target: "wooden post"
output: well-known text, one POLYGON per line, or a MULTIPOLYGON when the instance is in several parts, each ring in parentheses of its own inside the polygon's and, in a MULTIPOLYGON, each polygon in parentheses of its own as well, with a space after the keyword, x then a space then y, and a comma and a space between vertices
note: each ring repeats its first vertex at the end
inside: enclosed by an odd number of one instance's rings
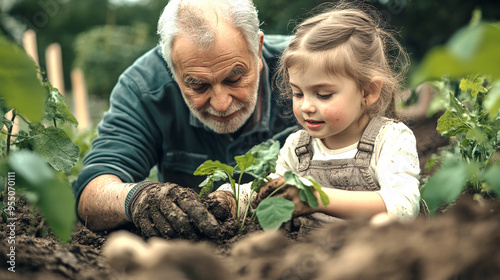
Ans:
POLYGON ((91 124, 88 109, 88 101, 87 90, 84 78, 84 73, 80 68, 76 68, 71 72, 71 76, 73 99, 76 117, 77 121, 79 122, 78 129, 81 132, 86 130, 90 128, 91 124))
POLYGON ((26 52, 35 62, 38 67, 39 67, 39 60, 37 46, 36 34, 33 30, 29 29, 24 33, 22 41, 23 41, 23 46, 26 52))
POLYGON ((47 47, 45 56, 46 60, 47 70, 48 79, 52 86, 58 89, 60 93, 64 96, 65 95, 64 80, 63 76, 62 59, 61 47, 59 43, 52 43, 47 47))

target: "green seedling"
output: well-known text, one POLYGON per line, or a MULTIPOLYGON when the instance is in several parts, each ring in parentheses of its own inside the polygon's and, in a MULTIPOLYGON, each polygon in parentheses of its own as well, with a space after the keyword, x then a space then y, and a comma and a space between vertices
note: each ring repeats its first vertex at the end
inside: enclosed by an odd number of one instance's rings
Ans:
MULTIPOLYGON (((255 146, 245 154, 234 158, 236 162, 236 166, 230 166, 217 161, 208 160, 199 166, 193 175, 207 176, 205 180, 199 185, 201 188, 200 197, 204 196, 213 189, 214 182, 229 180, 233 193, 236 205, 237 221, 240 232, 244 229, 246 219, 249 213, 252 213, 251 220, 256 214, 262 228, 266 230, 279 228, 285 222, 289 221, 295 208, 294 204, 290 201, 278 196, 272 196, 274 193, 260 203, 256 209, 251 209, 251 200, 253 196, 263 185, 271 180, 269 175, 276 172, 276 163, 279 151, 279 142, 272 140, 267 141, 255 146), (243 212, 243 217, 240 217, 240 211, 239 198, 241 182, 244 174, 252 175, 254 179, 251 184, 250 200, 243 212), (237 183, 234 178, 234 174, 239 174, 237 183)), ((276 189, 275 192, 286 185, 295 185, 299 190, 301 199, 316 209, 319 204, 313 193, 313 189, 319 192, 323 205, 329 205, 329 200, 325 193, 321 190, 321 186, 311 178, 304 180, 298 175, 288 170, 284 175, 286 181, 284 185, 276 189)))
POLYGON ((440 102, 444 104, 445 113, 438 119, 437 130, 445 137, 453 137, 449 148, 441 153, 441 168, 431 177, 427 181, 422 190, 422 196, 433 215, 443 205, 448 205, 455 201, 464 190, 481 195, 489 195, 493 194, 500 195, 500 168, 498 164, 497 151, 500 147, 500 115, 498 114, 500 105, 500 81, 493 83, 486 77, 479 75, 474 75, 461 79, 459 89, 456 93, 446 80, 434 84, 440 91, 440 102))
POLYGON ((35 64, 20 47, 10 42, 0 33, 0 98, 0 117, 2 124, 0 131, 0 176, 4 178, 0 187, 0 208, 3 220, 14 218, 19 197, 23 196, 44 215, 44 219, 51 228, 56 236, 63 241, 69 242, 76 219, 75 208, 75 200, 69 183, 63 179, 63 172, 69 171, 77 163, 79 156, 79 147, 74 144, 60 125, 66 123, 77 126, 77 122, 71 113, 62 95, 47 82, 40 82, 35 64), (18 133, 14 129, 14 122, 19 123, 18 133), (7 112, 11 112, 9 118, 5 117, 7 112))

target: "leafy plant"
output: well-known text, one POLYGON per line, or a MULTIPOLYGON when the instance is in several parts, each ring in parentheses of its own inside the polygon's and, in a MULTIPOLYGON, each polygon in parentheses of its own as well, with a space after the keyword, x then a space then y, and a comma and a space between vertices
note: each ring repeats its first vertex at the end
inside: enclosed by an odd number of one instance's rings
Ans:
POLYGON ((484 195, 495 193, 500 196, 500 165, 496 165, 495 157, 500 144, 500 135, 499 96, 500 84, 497 82, 493 84, 485 77, 478 74, 461 79, 458 94, 449 87, 441 85, 441 92, 449 102, 445 104, 446 112, 438 119, 437 130, 445 137, 453 137, 452 144, 449 149, 443 152, 441 168, 429 179, 422 189, 422 196, 433 215, 442 204, 449 204, 456 200, 460 193, 465 190, 484 195))
POLYGON ((2 217, 6 220, 10 216, 15 215, 15 201, 10 200, 15 196, 9 194, 9 191, 16 196, 25 195, 29 202, 40 210, 56 236, 63 241, 69 241, 76 218, 74 197, 68 182, 61 179, 62 173, 70 170, 78 162, 79 149, 59 126, 65 122, 76 126, 78 121, 73 117, 62 95, 47 82, 41 83, 34 63, 19 46, 11 43, 0 34, 0 59, 2 63, 0 67, 0 113, 3 125, 1 129, 0 145, 1 149, 0 175, 6 179, 1 196, 2 217), (19 118, 19 133, 14 133, 14 121, 19 118), (6 117, 6 112, 11 112, 11 118, 6 117))
POLYGON ((253 147, 246 154, 234 157, 237 165, 233 167, 220 162, 208 160, 198 167, 194 175, 208 176, 200 185, 201 188, 200 197, 208 193, 213 187, 214 182, 224 180, 229 180, 233 193, 236 204, 237 221, 240 231, 244 228, 247 215, 252 212, 251 220, 256 214, 262 228, 266 230, 280 228, 281 224, 291 219, 295 206, 291 201, 281 197, 272 195, 287 184, 296 186, 299 190, 301 199, 316 209, 319 205, 317 199, 314 195, 312 188, 319 192, 323 205, 328 205, 329 201, 328 197, 321 189, 320 185, 310 177, 306 180, 300 178, 300 176, 290 171, 284 173, 285 183, 278 188, 265 199, 261 201, 256 209, 250 209, 251 201, 252 197, 263 185, 272 179, 268 176, 276 171, 276 162, 279 151, 279 142, 273 140, 269 140, 253 147), (250 200, 244 210, 243 217, 240 217, 240 210, 239 199, 241 182, 244 174, 252 175, 255 179, 251 182, 251 191, 249 195, 250 200), (239 173, 238 182, 232 176, 239 173))
POLYGON ((477 73, 482 73, 490 75, 494 81, 500 78, 500 68, 497 66, 500 61, 500 52, 497 51, 500 47, 500 28, 498 23, 481 22, 481 11, 475 10, 469 25, 462 28, 456 32, 449 40, 446 45, 433 47, 425 56, 417 69, 413 72, 410 83, 411 87, 415 87, 425 81, 436 79, 441 79, 444 75, 455 78, 477 73))

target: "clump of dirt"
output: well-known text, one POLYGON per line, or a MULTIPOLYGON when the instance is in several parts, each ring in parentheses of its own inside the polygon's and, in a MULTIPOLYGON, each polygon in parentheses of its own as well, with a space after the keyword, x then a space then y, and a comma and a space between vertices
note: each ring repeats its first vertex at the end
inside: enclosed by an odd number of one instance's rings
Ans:
POLYGON ((421 217, 411 223, 389 222, 375 225, 366 220, 361 220, 333 223, 312 231, 299 239, 292 239, 290 233, 285 230, 270 232, 256 231, 241 237, 222 255, 213 243, 199 242, 190 242, 179 240, 150 239, 147 243, 129 234, 113 233, 104 247, 107 262, 111 264, 112 276, 119 274, 121 279, 162 279, 166 275, 175 275, 177 279, 270 279, 308 279, 312 280, 343 279, 494 279, 500 275, 500 222, 500 204, 489 202, 478 203, 469 198, 464 198, 458 202, 452 210, 431 220, 421 217), (122 246, 118 244, 138 244, 133 246, 122 246), (125 273, 125 267, 133 268, 125 273))

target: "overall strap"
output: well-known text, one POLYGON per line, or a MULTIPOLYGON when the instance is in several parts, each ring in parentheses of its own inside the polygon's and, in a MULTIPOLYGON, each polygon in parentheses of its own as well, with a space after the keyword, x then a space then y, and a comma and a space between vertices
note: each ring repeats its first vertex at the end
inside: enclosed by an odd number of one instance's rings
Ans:
POLYGON ((312 138, 305 130, 301 130, 299 138, 299 140, 295 149, 295 152, 297 157, 299 161, 298 171, 300 172, 305 171, 309 167, 310 161, 312 158, 313 154, 310 148, 311 138, 312 138))
POLYGON ((358 151, 355 158, 371 158, 371 154, 373 153, 376 138, 382 126, 387 122, 391 120, 382 116, 377 116, 372 119, 364 131, 361 139, 358 144, 358 151))

